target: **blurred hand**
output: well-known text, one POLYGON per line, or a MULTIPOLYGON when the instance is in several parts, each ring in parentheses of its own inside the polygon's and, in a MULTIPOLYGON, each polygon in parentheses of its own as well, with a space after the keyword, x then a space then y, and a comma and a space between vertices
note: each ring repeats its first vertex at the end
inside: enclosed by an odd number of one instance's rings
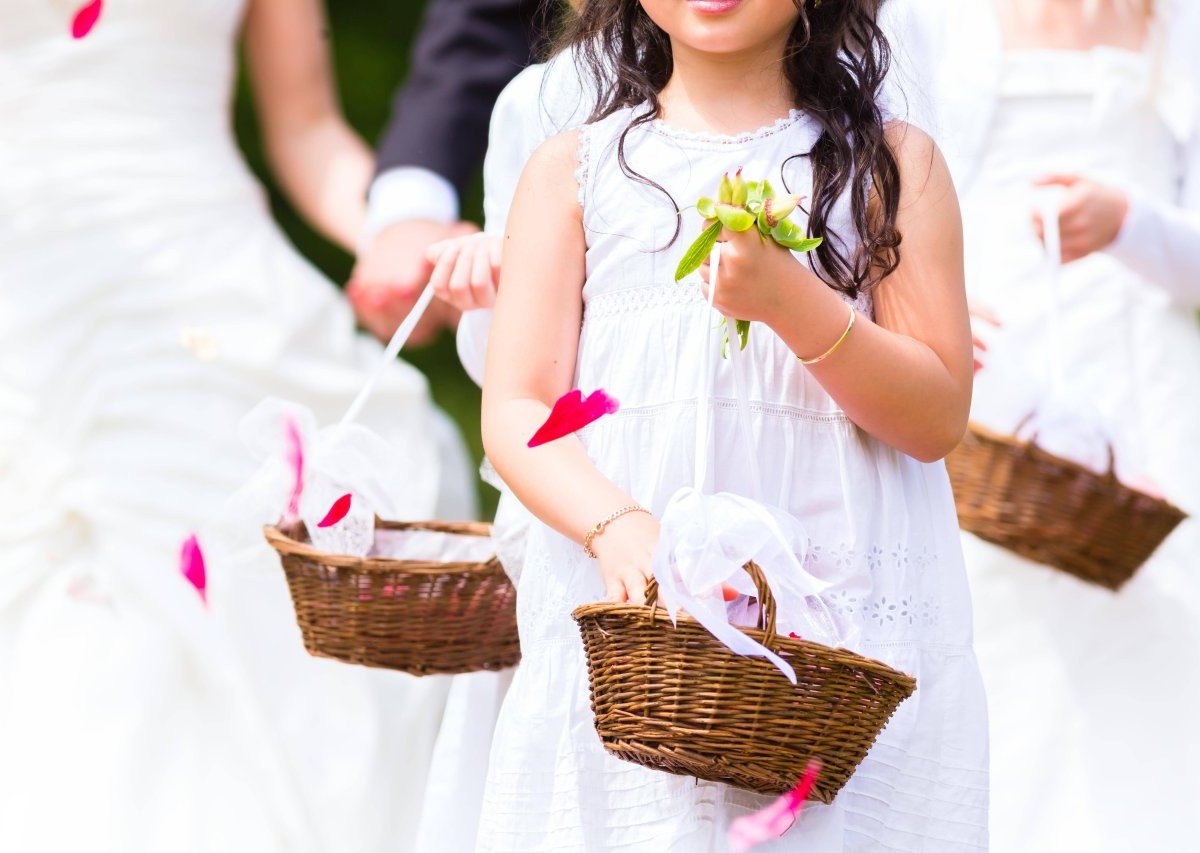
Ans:
POLYGON ((498 287, 502 243, 502 237, 477 233, 441 241, 429 247, 425 258, 435 265, 430 280, 440 298, 461 312, 492 307, 498 287))
MULTIPOLYGON (((1074 175, 1046 175, 1034 183, 1036 187, 1059 186, 1066 188, 1060 209, 1059 224, 1061 239, 1063 264, 1075 261, 1107 248, 1117 238, 1128 212, 1129 202, 1125 193, 1121 190, 1074 175)), ((1035 211, 1033 217, 1036 233, 1043 242, 1045 230, 1040 212, 1035 211)))
MULTIPOLYGON (((430 246, 436 242, 479 231, 472 223, 461 222, 449 224, 428 220, 409 220, 396 223, 382 230, 358 259, 346 288, 347 295, 362 325, 381 340, 387 341, 408 314, 433 273, 433 265, 426 254, 430 246)), ((427 343, 447 324, 453 312, 437 309, 435 304, 427 313, 409 340, 417 346, 427 343)))
POLYGON ((973 331, 974 353, 974 370, 977 374, 985 365, 983 359, 988 349, 986 343, 981 337, 978 330, 980 324, 998 328, 1002 325, 997 316, 989 309, 969 299, 968 306, 973 331))
POLYGON ((592 539, 592 549, 597 556, 608 602, 615 603, 629 602, 637 604, 644 604, 647 583, 652 574, 651 565, 660 535, 660 524, 652 515, 642 512, 632 512, 620 517, 609 524, 602 533, 592 539))

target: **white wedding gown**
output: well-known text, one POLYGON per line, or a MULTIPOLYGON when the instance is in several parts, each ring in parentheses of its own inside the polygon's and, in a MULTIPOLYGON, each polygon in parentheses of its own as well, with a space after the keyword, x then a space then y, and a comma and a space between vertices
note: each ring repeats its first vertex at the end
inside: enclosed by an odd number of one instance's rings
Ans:
MULTIPOLYGON (((1069 391, 1100 416, 1116 440, 1119 475, 1145 477, 1192 515, 1118 595, 963 536, 976 614, 976 647, 988 692, 992 733, 992 849, 998 853, 1195 851, 1195 809, 1200 800, 1200 742, 1192 712, 1200 698, 1200 453, 1200 332, 1193 311, 1171 301, 1164 286, 1140 277, 1110 253, 1099 253, 1061 268, 1062 307, 1057 342, 1069 391)), ((976 173, 963 193, 968 279, 973 298, 997 313, 1002 323, 975 387, 977 410, 992 427, 1010 430, 1030 411, 1001 370, 1025 363, 1045 381, 1055 350, 1047 316, 1050 276, 1031 219, 1036 197, 1031 183, 1045 173, 1072 173, 1131 190, 1152 204, 1177 204, 1184 166, 1178 144, 1154 97, 1162 83, 1152 57, 1100 47, 1092 52, 1032 51, 1005 55, 995 116, 976 173)))
MULTIPOLYGON (((307 404, 325 424, 341 415, 381 352, 354 332, 352 316, 335 289, 295 252, 272 221, 264 193, 243 163, 229 125, 242 0, 112 0, 89 36, 72 41, 69 22, 79 4, 46 0, 0 0, 0 416, 0 851, 254 851, 402 851, 410 848, 447 684, 309 658, 303 651, 280 568, 251 518, 217 529, 210 522, 259 464, 237 438, 238 421, 263 398, 273 396, 307 404), (179 573, 180 543, 195 530, 209 558, 208 607, 179 573)), ((410 473, 393 496, 405 518, 465 516, 474 511, 468 467, 459 439, 431 404, 423 377, 399 363, 386 377, 361 419, 389 439, 410 473)))

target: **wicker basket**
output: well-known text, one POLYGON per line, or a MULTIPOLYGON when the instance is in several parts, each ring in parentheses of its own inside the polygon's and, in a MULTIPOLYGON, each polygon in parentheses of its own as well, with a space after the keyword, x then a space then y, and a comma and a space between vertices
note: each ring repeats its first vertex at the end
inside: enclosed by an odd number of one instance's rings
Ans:
POLYGON ((747 564, 762 603, 762 628, 741 630, 785 658, 795 669, 798 683, 793 686, 768 660, 735 655, 690 616, 680 612, 676 627, 655 603, 658 588, 651 582, 647 605, 593 603, 574 610, 586 648, 596 729, 607 750, 618 757, 667 772, 721 782, 759 793, 778 794, 792 789, 812 758, 820 758, 824 770, 810 798, 829 804, 856 769, 899 704, 915 690, 914 679, 879 662, 850 652, 775 635, 775 603, 757 565, 747 564))
POLYGON ((1125 486, 1114 477, 1112 453, 1107 474, 1098 475, 1073 462, 1051 454, 1030 441, 1021 441, 972 423, 961 445, 946 458, 961 528, 1035 562, 1039 562, 1114 591, 1120 589, 1187 515, 1169 503, 1125 486))
MULTIPOLYGON (((280 555, 305 645, 309 653, 361 665, 399 670, 416 675, 449 674, 510 668, 519 662, 520 654, 515 612, 516 592, 495 556, 484 563, 422 562, 380 558, 360 558, 321 552, 309 544, 301 524, 286 531, 267 526, 266 539, 280 555)), ((489 536, 490 528, 485 524, 432 522, 408 523, 377 521, 377 530, 422 530, 474 536, 489 536)))

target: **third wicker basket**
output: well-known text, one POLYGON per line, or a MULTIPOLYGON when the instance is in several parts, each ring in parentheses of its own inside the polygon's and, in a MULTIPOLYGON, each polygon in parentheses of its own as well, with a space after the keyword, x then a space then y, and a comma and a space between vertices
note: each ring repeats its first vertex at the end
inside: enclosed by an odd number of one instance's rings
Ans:
MULTIPOLYGON (((320 551, 310 544, 301 524, 290 529, 266 528, 266 539, 280 555, 306 648, 312 654, 356 664, 400 670, 414 675, 455 674, 481 670, 499 670, 515 666, 520 658, 515 611, 515 590, 495 556, 484 562, 439 562, 339 555, 320 551)), ((460 536, 487 537, 490 531, 484 524, 435 522, 408 523, 377 521, 377 531, 429 531, 460 536)))
POLYGON ((1111 590, 1119 590, 1187 515, 1166 501, 1138 491, 1119 482, 1114 473, 1111 449, 1108 472, 1099 475, 1073 462, 1045 451, 1034 443, 999 434, 972 423, 963 442, 946 460, 953 488, 961 528, 1035 562, 1042 563, 1111 590))
POLYGON ((587 656, 596 729, 607 750, 618 757, 667 772, 726 783, 755 792, 777 794, 792 789, 812 758, 819 758, 824 768, 811 797, 828 804, 847 782, 899 704, 915 690, 914 679, 882 663, 845 650, 775 635, 775 603, 759 568, 752 563, 746 567, 756 585, 762 612, 759 629, 740 629, 787 660, 795 669, 798 684, 792 685, 768 660, 736 655, 692 618, 681 612, 674 627, 667 613, 655 605, 656 588, 652 581, 647 605, 600 603, 578 607, 573 614, 580 627, 587 656))

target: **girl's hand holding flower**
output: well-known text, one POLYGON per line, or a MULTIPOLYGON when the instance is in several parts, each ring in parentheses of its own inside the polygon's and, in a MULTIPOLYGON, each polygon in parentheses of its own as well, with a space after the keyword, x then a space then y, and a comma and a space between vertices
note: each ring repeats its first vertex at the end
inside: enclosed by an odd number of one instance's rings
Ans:
MULTIPOLYGON (((819 284, 822 290, 827 290, 810 270, 787 249, 770 240, 763 240, 754 228, 741 233, 724 228, 719 239, 722 244, 718 287, 713 304, 724 316, 769 323, 794 303, 797 289, 803 289, 806 285, 819 284)), ((711 273, 710 261, 706 260, 700 270, 703 293, 707 299, 711 273)))

